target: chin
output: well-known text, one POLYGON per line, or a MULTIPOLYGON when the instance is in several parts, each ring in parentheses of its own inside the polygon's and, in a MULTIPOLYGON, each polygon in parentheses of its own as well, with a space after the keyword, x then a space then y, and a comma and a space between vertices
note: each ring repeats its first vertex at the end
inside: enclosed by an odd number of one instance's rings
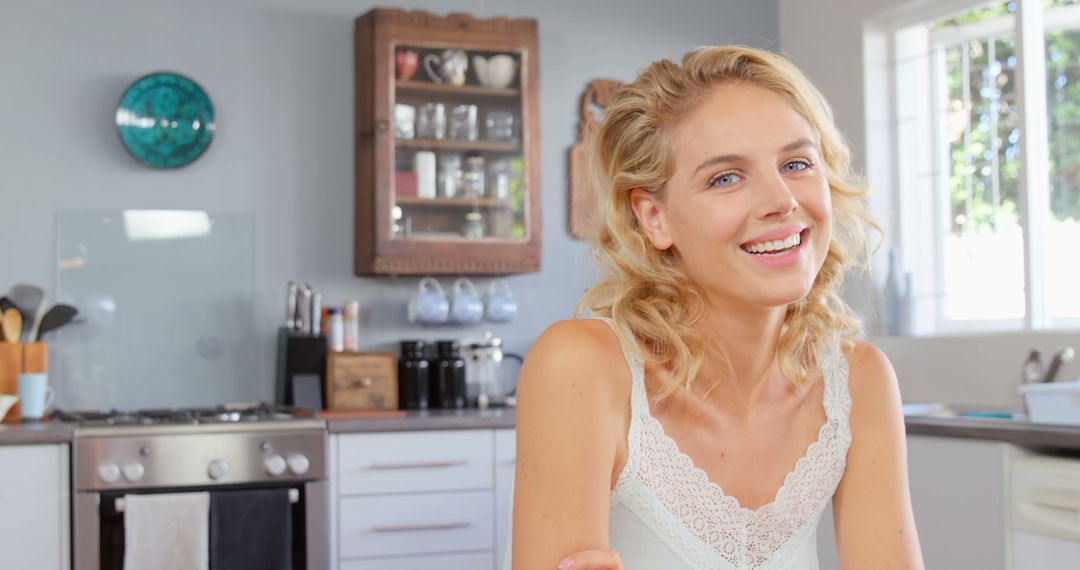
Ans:
POLYGON ((764 286, 759 290, 753 302, 761 306, 768 307, 779 307, 786 306, 799 301, 808 296, 812 288, 812 282, 810 283, 800 283, 789 286, 777 286, 781 284, 775 283, 764 286))

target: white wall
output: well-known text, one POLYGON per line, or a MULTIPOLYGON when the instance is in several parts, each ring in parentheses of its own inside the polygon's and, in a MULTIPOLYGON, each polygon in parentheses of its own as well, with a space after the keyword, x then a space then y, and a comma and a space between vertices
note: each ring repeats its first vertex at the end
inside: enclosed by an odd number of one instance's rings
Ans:
MULTIPOLYGON (((866 112, 880 106, 868 105, 868 97, 888 97, 888 90, 880 84, 864 85, 864 77, 873 76, 886 61, 864 58, 863 32, 868 20, 882 20, 908 8, 924 9, 931 2, 896 0, 819 0, 814 2, 780 0, 779 16, 782 51, 806 72, 832 105, 838 125, 850 141, 855 166, 865 173, 868 135, 889 127, 889 116, 874 115, 868 122, 866 112)), ((876 342, 890 356, 897 371, 905 401, 938 401, 973 404, 1019 405, 1016 387, 1019 381, 1021 365, 1031 347, 1041 346, 1045 354, 1069 345, 1080 348, 1080 334, 1073 332, 1041 332, 925 338, 877 338, 876 342)), ((875 262, 876 285, 855 283, 848 295, 865 313, 870 326, 874 326, 873 303, 866 304, 880 288, 884 273, 880 254, 875 262)), ((894 199, 879 189, 871 189, 871 204, 876 216, 890 228, 894 218, 894 199)), ((1061 377, 1073 379, 1080 375, 1080 366, 1074 363, 1062 369, 1061 377)), ((940 0, 933 5, 964 5, 956 0, 940 0)))

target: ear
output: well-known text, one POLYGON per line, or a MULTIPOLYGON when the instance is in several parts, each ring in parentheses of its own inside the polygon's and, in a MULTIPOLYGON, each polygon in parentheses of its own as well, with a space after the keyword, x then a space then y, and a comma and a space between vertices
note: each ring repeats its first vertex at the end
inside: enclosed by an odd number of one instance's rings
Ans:
POLYGON ((632 207, 639 223, 643 229, 647 238, 656 249, 667 250, 673 245, 673 238, 669 232, 662 204, 657 196, 641 188, 636 188, 631 191, 630 199, 632 207))

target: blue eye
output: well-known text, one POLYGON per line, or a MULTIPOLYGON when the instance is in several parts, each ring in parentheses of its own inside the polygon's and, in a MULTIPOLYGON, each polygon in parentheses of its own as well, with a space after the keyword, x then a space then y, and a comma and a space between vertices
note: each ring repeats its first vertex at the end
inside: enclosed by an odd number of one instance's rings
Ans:
POLYGON ((812 166, 809 161, 801 160, 797 160, 788 163, 783 166, 782 169, 787 172, 796 172, 806 170, 812 166))
POLYGON ((709 183, 710 187, 727 187, 736 183, 740 178, 738 174, 729 172, 721 174, 711 179, 709 183))

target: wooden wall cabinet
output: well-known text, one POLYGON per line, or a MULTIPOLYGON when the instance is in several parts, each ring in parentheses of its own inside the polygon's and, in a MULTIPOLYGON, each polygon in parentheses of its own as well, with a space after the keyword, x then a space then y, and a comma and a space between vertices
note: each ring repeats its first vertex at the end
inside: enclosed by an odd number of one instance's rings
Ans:
POLYGON ((355 30, 356 100, 356 177, 355 271, 359 275, 508 274, 540 271, 541 240, 537 21, 500 18, 480 20, 461 13, 440 17, 427 12, 379 8, 358 17, 355 30), (465 75, 455 74, 452 60, 468 62, 465 75), (506 68, 515 70, 508 82, 506 68))

